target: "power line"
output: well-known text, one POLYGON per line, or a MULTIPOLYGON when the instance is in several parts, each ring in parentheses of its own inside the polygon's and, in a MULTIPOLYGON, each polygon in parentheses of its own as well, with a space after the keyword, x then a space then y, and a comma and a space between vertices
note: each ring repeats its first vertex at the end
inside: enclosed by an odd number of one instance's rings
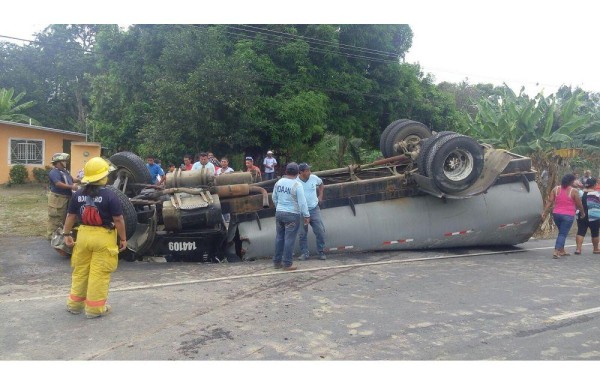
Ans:
MULTIPOLYGON (((394 64, 398 63, 398 60, 387 60, 379 58, 375 58, 366 56, 356 55, 350 53, 334 52, 336 51, 326 50, 314 47, 309 45, 309 50, 316 52, 340 56, 350 58, 363 59, 372 62, 387 64, 394 64)), ((251 39, 255 39, 257 37, 241 33, 237 33, 228 31, 223 32, 231 35, 243 37, 251 39)), ((272 45, 276 45, 283 46, 282 43, 268 38, 264 38, 265 42, 272 45)), ((228 26, 229 28, 243 32, 254 32, 252 31, 243 29, 243 28, 232 27, 228 26)), ((267 34, 267 36, 272 37, 278 37, 280 36, 270 35, 267 34)))
MULTIPOLYGON (((343 90, 332 88, 316 87, 304 84, 302 86, 307 89, 320 91, 328 93, 336 93, 348 96, 360 96, 382 100, 386 99, 378 95, 369 94, 356 91, 357 92, 348 92, 347 90, 343 90)), ((264 76, 259 75, 259 81, 265 82, 273 84, 284 85, 289 85, 289 83, 273 80, 264 76)), ((104 55, 100 52, 86 50, 82 47, 74 47, 64 46, 60 48, 63 48, 73 50, 75 49, 80 50, 86 53, 92 53, 100 56, 104 55)), ((9 36, 0 35, 0 37, 8 38, 28 42, 39 45, 43 46, 49 43, 42 43, 38 41, 34 41, 26 39, 22 39, 9 36)), ((228 72, 212 72, 226 75, 228 72)), ((275 42, 270 42, 273 44, 278 44, 275 42)), ((241 36, 248 37, 247 35, 243 35, 241 36)), ((209 32, 206 29, 205 32, 209 32)), ((241 35, 237 34, 233 33, 235 35, 241 35)))
MULTIPOLYGON (((398 60, 387 60, 380 58, 365 56, 349 53, 337 52, 314 47, 309 45, 309 49, 315 52, 341 56, 349 58, 362 59, 368 61, 386 64, 394 64, 398 62, 398 60)), ((282 37, 274 34, 262 32, 255 32, 255 31, 237 27, 230 25, 225 25, 225 27, 243 32, 256 33, 270 37, 282 37)), ((41 42, 27 39, 23 39, 9 36, 0 35, 0 37, 36 44, 43 45, 41 42)), ((255 37, 244 33, 236 33, 228 31, 224 31, 224 33, 240 37, 255 39, 255 37)), ((283 46, 281 42, 266 38, 265 39, 268 44, 283 46)), ((373 51, 367 48, 357 47, 352 47, 358 51, 362 50, 373 51)), ((319 40, 303 36, 299 36, 296 38, 301 40, 306 39, 319 40)), ((200 26, 194 26, 199 29, 203 29, 208 33, 208 27, 200 26)), ((81 48, 84 52, 91 53, 99 53, 93 51, 85 50, 82 46, 81 48)), ((387 51, 386 55, 396 55, 387 51)), ((344 46, 351 47, 344 44, 338 44, 344 46)), ((335 44, 330 42, 330 45, 335 44)), ((266 29, 265 29, 265 31, 271 31, 266 29)))
POLYGON ((51 42, 43 42, 35 40, 32 40, 3 35, 0 35, 0 38, 4 38, 26 42, 36 45, 42 46, 57 46, 60 48, 64 48, 70 50, 75 50, 90 54, 100 54, 97 52, 92 50, 86 49, 80 45, 76 47, 74 46, 69 46, 59 45, 59 43, 51 42))
MULTIPOLYGON (((311 46, 310 41, 328 47, 334 47, 336 43, 332 42, 300 35, 294 35, 289 33, 276 31, 249 25, 241 25, 243 28, 232 25, 223 25, 224 27, 243 32, 239 33, 228 31, 222 31, 230 35, 245 38, 256 39, 256 36, 246 34, 251 33, 261 35, 264 42, 273 45, 284 46, 284 42, 273 40, 273 38, 283 38, 289 41, 299 40, 309 42, 309 49, 315 52, 326 54, 337 55, 349 58, 363 59, 367 61, 390 64, 398 64, 398 60, 389 60, 333 51, 327 49, 323 49, 311 46)), ((375 50, 363 47, 350 46, 345 44, 338 43, 338 45, 346 47, 359 53, 364 52, 372 52, 381 54, 382 56, 393 55, 397 56, 395 53, 375 50)), ((378 96, 359 92, 350 92, 338 89, 311 87, 315 89, 347 95, 361 95, 367 97, 379 98, 378 96)), ((42 42, 5 35, 0 35, 0 38, 3 38, 25 42, 42 46, 50 46, 49 42, 42 42)), ((60 48, 72 50, 79 50, 86 53, 104 56, 101 52, 90 50, 83 47, 65 46, 61 46, 60 48)), ((503 82, 519 82, 524 80, 510 79, 503 79, 496 76, 476 75, 476 77, 503 82)), ((429 66, 429 70, 464 76, 468 79, 470 75, 465 73, 442 69, 429 66)), ((536 82, 538 85, 558 88, 561 86, 554 84, 547 84, 536 82)), ((198 25, 197 28, 205 33, 209 32, 208 27, 198 25)), ((285 83, 278 82, 264 78, 263 80, 271 83, 285 85, 285 83)), ((425 72, 428 67, 419 64, 425 72)), ((531 84, 535 82, 526 82, 531 84)))
MULTIPOLYGON (((286 38, 290 40, 299 40, 304 41, 308 40, 321 45, 334 47, 336 43, 306 36, 300 35, 296 35, 285 32, 276 31, 251 25, 240 24, 243 28, 238 27, 235 25, 223 25, 226 27, 243 32, 260 34, 264 36, 265 42, 272 45, 284 45, 279 41, 269 39, 273 37, 280 38, 286 38)), ((541 86, 558 88, 563 85, 545 83, 513 78, 501 78, 497 76, 489 75, 476 75, 435 67, 424 66, 418 63, 424 71, 434 71, 438 73, 445 73, 462 76, 466 79, 473 77, 484 79, 488 79, 492 82, 513 83, 522 83, 519 85, 534 84, 541 86)), ((363 59, 369 61, 381 63, 395 64, 398 61, 394 61, 344 53, 314 47, 309 45, 309 49, 315 52, 342 56, 349 58, 363 59)), ((345 47, 358 53, 367 52, 379 53, 383 56, 390 55, 398 56, 395 53, 375 50, 369 48, 352 46, 340 43, 337 43, 338 46, 345 47)), ((0 35, 0 38, 4 38, 42 45, 39 41, 35 41, 11 36, 0 35)), ((225 33, 235 36, 254 39, 256 37, 241 33, 236 33, 225 30, 225 33)), ((82 46, 80 49, 86 53, 99 54, 97 51, 85 50, 82 46)), ((202 29, 207 30, 209 27, 197 26, 202 29)), ((74 47, 63 47, 71 49, 79 49, 74 47)), ((431 72, 430 73, 435 76, 435 73, 431 72)))
POLYGON ((4 38, 12 40, 16 40, 20 41, 33 43, 34 41, 26 39, 19 38, 10 36, 2 35, 0 35, 0 38, 4 38))
POLYGON ((267 29, 249 25, 245 25, 241 24, 245 27, 258 30, 260 31, 264 31, 275 36, 283 35, 286 36, 290 36, 289 39, 295 39, 308 40, 318 44, 335 47, 338 46, 347 49, 351 50, 355 50, 362 53, 371 53, 381 55, 385 57, 395 58, 398 57, 398 54, 394 52, 389 52, 371 49, 369 48, 353 46, 337 42, 338 43, 324 40, 301 35, 294 35, 289 33, 267 29))

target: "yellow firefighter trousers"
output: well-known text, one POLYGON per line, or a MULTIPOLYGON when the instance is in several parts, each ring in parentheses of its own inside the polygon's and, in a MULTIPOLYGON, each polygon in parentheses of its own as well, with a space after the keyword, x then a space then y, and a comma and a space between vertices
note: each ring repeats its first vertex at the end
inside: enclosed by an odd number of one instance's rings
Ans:
POLYGON ((85 307, 86 314, 95 315, 105 313, 111 273, 116 270, 118 263, 117 233, 115 229, 108 229, 103 227, 82 225, 78 226, 77 240, 71 257, 72 281, 70 293, 67 303, 68 310, 80 311, 85 307))
POLYGON ((50 240, 54 231, 58 228, 62 228, 66 217, 67 213, 68 204, 70 200, 69 196, 57 194, 52 192, 48 192, 48 215, 47 232, 46 237, 50 240))

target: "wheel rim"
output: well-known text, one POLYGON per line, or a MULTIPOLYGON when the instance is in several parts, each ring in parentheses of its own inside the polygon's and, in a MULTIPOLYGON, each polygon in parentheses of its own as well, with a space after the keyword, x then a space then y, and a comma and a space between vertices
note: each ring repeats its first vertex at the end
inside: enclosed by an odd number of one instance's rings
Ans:
POLYGON ((126 195, 130 198, 138 194, 142 189, 142 187, 135 185, 135 175, 129 170, 126 168, 120 167, 114 172, 113 177, 115 179, 109 179, 110 184, 117 189, 126 195))
POLYGON ((444 161, 444 175, 449 179, 453 181, 460 181, 465 179, 473 172, 474 164, 474 160, 472 155, 470 152, 460 149, 456 149, 449 154, 444 161))
POLYGON ((123 168, 119 168, 116 173, 115 181, 119 182, 114 186, 123 192, 125 192, 124 189, 126 189, 127 185, 128 184, 130 180, 134 180, 132 173, 128 171, 129 170, 123 168))

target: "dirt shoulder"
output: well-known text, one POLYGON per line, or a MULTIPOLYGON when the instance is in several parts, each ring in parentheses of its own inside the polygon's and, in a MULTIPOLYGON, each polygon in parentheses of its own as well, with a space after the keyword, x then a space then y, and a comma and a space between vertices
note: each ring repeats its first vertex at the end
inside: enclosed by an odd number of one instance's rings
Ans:
POLYGON ((48 216, 47 205, 47 186, 42 184, 34 183, 10 186, 4 185, 0 186, 0 236, 7 235, 36 236, 44 236, 46 231, 46 224, 48 216))

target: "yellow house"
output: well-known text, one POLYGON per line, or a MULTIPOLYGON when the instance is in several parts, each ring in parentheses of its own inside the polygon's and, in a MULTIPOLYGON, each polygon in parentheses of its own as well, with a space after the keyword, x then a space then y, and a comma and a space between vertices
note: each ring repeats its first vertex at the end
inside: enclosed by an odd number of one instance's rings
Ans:
POLYGON ((11 167, 17 164, 23 164, 28 169, 29 177, 33 181, 33 169, 51 166, 51 159, 54 153, 63 152, 71 154, 70 172, 75 176, 89 158, 101 155, 101 144, 86 142, 87 138, 86 134, 51 128, 0 120, 0 184, 6 184, 10 179, 9 174, 11 167))

